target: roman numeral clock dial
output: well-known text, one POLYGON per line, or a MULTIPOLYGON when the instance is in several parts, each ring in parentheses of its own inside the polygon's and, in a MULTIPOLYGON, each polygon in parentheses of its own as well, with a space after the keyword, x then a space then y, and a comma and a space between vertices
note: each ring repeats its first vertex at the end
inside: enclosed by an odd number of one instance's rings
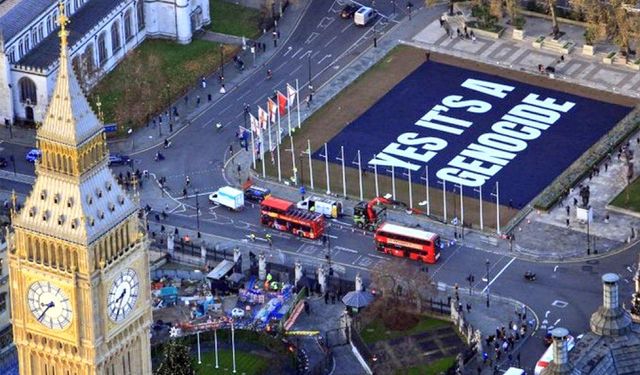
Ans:
POLYGON ((125 319, 134 308, 139 295, 139 281, 137 273, 132 268, 128 268, 117 274, 108 293, 107 300, 108 316, 112 321, 117 323, 125 319))
POLYGON ((68 327, 72 319, 72 312, 71 303, 69 297, 57 286, 48 281, 38 281, 30 285, 27 296, 29 309, 37 321, 50 329, 57 330, 62 330, 68 327))

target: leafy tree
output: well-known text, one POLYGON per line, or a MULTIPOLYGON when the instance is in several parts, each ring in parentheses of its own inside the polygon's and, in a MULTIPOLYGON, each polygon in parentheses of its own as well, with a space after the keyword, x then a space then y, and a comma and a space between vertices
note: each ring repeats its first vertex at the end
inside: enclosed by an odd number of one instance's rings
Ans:
POLYGON ((490 14, 498 20, 502 19, 503 11, 503 4, 502 0, 491 0, 489 5, 490 13, 490 14))
POLYGON ((189 347, 177 342, 175 339, 171 339, 164 345, 164 357, 162 362, 156 371, 154 375, 191 375, 195 374, 195 370, 193 366, 192 359, 190 353, 189 347))

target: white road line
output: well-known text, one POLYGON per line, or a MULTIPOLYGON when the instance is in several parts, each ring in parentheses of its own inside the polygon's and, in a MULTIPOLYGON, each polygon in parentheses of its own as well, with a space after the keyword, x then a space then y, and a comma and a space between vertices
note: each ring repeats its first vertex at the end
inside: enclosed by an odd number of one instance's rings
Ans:
POLYGON ((347 252, 356 254, 360 253, 358 251, 353 249, 347 248, 340 246, 336 246, 331 249, 336 250, 338 250, 347 252))
POLYGON ((324 47, 326 47, 334 41, 337 37, 338 36, 336 36, 332 37, 327 43, 325 43, 324 47))
POLYGON ((311 55, 311 59, 315 58, 320 52, 321 51, 317 51, 311 55))
POLYGON ((317 38, 320 34, 316 32, 312 32, 304 43, 305 44, 311 44, 311 42, 317 38))
POLYGON ((291 52, 292 48, 293 47, 289 46, 286 51, 283 55, 283 56, 287 56, 288 53, 291 52))
POLYGON ((497 274, 482 291, 483 295, 486 291, 488 287, 489 288, 499 277, 516 259, 515 257, 510 260, 497 274))
POLYGON ((236 98, 236 101, 240 101, 243 97, 247 95, 251 92, 253 91, 250 90, 246 90, 248 91, 244 91, 246 92, 240 95, 236 98))
POLYGON ((387 258, 383 256, 374 254, 369 254, 370 257, 374 257, 379 259, 386 260, 387 258))
POLYGON ((319 60, 317 64, 321 64, 325 59, 330 58, 333 56, 330 54, 328 54, 326 55, 321 59, 319 60))
POLYGON ((293 70, 290 72, 289 73, 290 76, 294 75, 294 73, 298 71, 302 66, 303 65, 297 65, 297 67, 293 70))
POLYGON ((313 51, 309 50, 307 51, 299 57, 299 60, 301 60, 307 56, 309 56, 312 52, 313 51))
POLYGON ((434 276, 440 271, 459 250, 462 247, 460 246, 454 246, 456 247, 455 249, 447 259, 441 264, 440 265, 432 274, 434 276))
POLYGON ((354 25, 353 24, 352 22, 349 22, 349 24, 341 30, 341 33, 343 33, 349 28, 354 25))
POLYGON ((279 70, 289 62, 287 61, 283 61, 282 63, 275 68, 274 67, 273 72, 275 72, 279 70))
POLYGON ((299 48, 301 49, 297 49, 299 50, 295 52, 291 57, 291 58, 295 58, 298 53, 302 52, 303 48, 299 48))

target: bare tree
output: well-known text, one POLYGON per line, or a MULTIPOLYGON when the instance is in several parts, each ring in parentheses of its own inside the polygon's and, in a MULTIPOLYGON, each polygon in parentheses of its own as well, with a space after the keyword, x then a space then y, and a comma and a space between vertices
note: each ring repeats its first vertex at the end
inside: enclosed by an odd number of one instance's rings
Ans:
POLYGON ((433 295, 434 289, 431 278, 426 270, 425 266, 406 264, 407 262, 389 261, 379 263, 372 271, 372 280, 374 284, 383 294, 383 296, 390 296, 396 299, 400 304, 418 313, 422 312, 424 302, 433 295))

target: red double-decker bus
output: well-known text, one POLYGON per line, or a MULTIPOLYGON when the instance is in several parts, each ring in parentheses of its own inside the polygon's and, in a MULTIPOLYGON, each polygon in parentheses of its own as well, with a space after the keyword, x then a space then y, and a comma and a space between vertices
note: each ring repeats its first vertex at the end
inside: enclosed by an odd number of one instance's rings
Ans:
POLYGON ((378 251, 400 257, 406 257, 415 260, 420 260, 426 263, 435 263, 440 256, 440 249, 441 243, 440 238, 437 234, 413 228, 410 228, 386 222, 377 229, 374 238, 375 243, 378 251))
POLYGON ((298 236, 313 239, 319 238, 323 235, 325 227, 325 220, 322 214, 301 209, 298 209, 294 203, 281 199, 270 196, 261 201, 261 224, 281 231, 286 231, 298 236))

